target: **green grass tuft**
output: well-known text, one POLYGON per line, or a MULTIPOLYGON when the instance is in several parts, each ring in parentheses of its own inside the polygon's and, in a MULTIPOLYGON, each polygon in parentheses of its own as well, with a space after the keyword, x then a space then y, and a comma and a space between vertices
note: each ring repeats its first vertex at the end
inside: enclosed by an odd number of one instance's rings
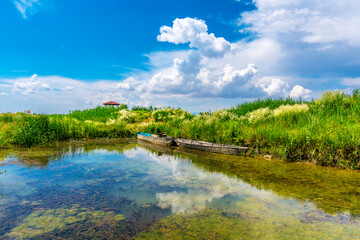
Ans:
POLYGON ((151 107, 147 108, 135 107, 130 111, 125 104, 118 107, 99 107, 82 111, 74 111, 64 115, 29 115, 21 113, 15 114, 0 114, 0 148, 12 145, 27 147, 47 144, 55 141, 59 141, 95 138, 114 138, 135 136, 136 131, 155 133, 164 133, 176 137, 250 147, 250 154, 269 154, 288 161, 299 161, 310 162, 321 165, 355 169, 360 169, 360 90, 356 89, 350 94, 338 91, 330 91, 323 93, 319 99, 310 101, 288 99, 260 99, 235 106, 229 109, 223 109, 212 113, 208 112, 195 115, 181 109, 165 108, 159 109, 151 107))

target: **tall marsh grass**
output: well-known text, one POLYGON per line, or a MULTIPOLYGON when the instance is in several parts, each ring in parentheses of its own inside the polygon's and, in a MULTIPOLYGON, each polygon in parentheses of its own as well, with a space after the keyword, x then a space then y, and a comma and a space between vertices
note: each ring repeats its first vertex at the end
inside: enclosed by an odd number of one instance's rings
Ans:
POLYGON ((298 100, 290 98, 282 99, 283 98, 277 99, 273 99, 269 98, 267 99, 259 99, 252 102, 246 102, 242 104, 239 104, 229 109, 230 112, 234 113, 239 116, 244 116, 249 113, 255 110, 263 108, 275 109, 283 105, 290 105, 301 104, 305 102, 304 100, 300 99, 298 100))
POLYGON ((120 122, 109 125, 105 124, 107 123, 86 121, 83 122, 69 116, 53 115, 30 115, 20 114, 15 116, 11 124, 5 125, 0 123, 1 130, 0 135, 0 147, 4 147, 10 144, 12 145, 24 147, 30 147, 40 145, 46 145, 56 141, 75 140, 97 138, 116 138, 129 137, 133 136, 131 131, 127 128, 126 123, 120 122))
POLYGON ((349 94, 337 91, 333 92, 325 92, 319 99, 310 101, 287 99, 266 99, 238 105, 228 110, 223 110, 212 113, 203 114, 179 121, 178 119, 166 119, 145 126, 143 130, 151 132, 164 132, 175 137, 194 139, 218 143, 224 143, 245 146, 249 146, 252 154, 268 154, 290 161, 304 161, 326 166, 334 166, 353 169, 360 169, 360 93, 358 89, 349 94))
POLYGON ((82 110, 83 111, 78 110, 70 112, 67 116, 81 121, 91 120, 92 121, 103 122, 103 123, 107 122, 110 118, 115 119, 119 117, 120 115, 119 111, 124 109, 128 109, 127 104, 123 104, 117 107, 114 106, 98 107, 92 109, 82 110))
POLYGON ((152 133, 165 133, 177 137, 250 147, 249 154, 269 154, 288 161, 304 161, 326 166, 334 166, 353 169, 360 169, 360 90, 355 90, 350 94, 338 91, 330 91, 323 93, 320 99, 309 101, 289 99, 261 99, 235 106, 229 109, 222 109, 212 113, 208 112, 195 115, 181 109, 166 108, 162 109, 135 107, 130 111, 125 104, 119 107, 100 107, 83 111, 75 111, 65 115, 38 115, 14 114, 0 114, 0 147, 11 145, 29 147, 37 145, 44 145, 50 142, 74 139, 101 138, 114 138, 135 136, 136 131, 142 131, 152 133))

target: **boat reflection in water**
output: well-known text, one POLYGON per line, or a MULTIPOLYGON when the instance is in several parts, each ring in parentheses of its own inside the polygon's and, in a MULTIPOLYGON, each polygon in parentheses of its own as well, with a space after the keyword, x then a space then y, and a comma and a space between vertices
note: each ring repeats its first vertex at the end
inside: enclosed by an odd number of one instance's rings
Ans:
POLYGON ((150 142, 155 145, 172 146, 177 146, 185 148, 193 149, 210 152, 222 154, 233 155, 244 155, 249 148, 223 144, 211 143, 202 141, 198 141, 185 139, 171 137, 164 134, 153 134, 138 132, 137 136, 139 140, 150 142))
POLYGON ((56 147, 32 152, 21 150, 7 154, 3 159, 2 169, 7 171, 0 176, 0 192, 8 196, 0 199, 0 235, 7 239, 135 239, 210 239, 215 237, 222 239, 358 239, 360 226, 359 222, 360 208, 360 172, 283 162, 275 159, 269 160, 211 153, 185 148, 160 146, 139 140, 139 145, 133 142, 85 143, 67 143, 56 147), (41 166, 30 162, 36 162, 37 156, 41 158, 41 166))

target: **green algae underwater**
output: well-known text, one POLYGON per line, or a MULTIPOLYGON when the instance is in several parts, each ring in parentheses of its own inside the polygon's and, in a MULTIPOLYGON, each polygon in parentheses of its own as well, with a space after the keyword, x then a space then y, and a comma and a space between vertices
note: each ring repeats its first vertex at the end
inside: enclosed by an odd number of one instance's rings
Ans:
POLYGON ((0 226, 0 239, 310 239, 360 239, 360 172, 322 167, 299 163, 288 163, 274 159, 252 158, 205 153, 200 151, 160 147, 149 144, 141 145, 131 140, 114 140, 112 141, 96 141, 60 143, 48 148, 14 149, 0 152, 0 171, 5 171, 0 177, 0 226))

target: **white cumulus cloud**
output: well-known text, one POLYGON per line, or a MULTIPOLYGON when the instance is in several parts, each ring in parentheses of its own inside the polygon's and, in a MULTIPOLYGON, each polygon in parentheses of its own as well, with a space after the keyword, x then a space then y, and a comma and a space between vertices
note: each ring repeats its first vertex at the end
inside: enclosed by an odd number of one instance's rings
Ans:
POLYGON ((176 44, 183 43, 189 43, 190 47, 194 48, 198 48, 206 57, 222 57, 231 50, 231 44, 222 37, 217 37, 212 33, 207 33, 208 29, 205 21, 188 17, 183 19, 174 19, 172 27, 166 26, 162 26, 160 29, 160 35, 157 36, 158 41, 165 41, 176 44))
POLYGON ((270 96, 281 96, 283 97, 288 95, 288 92, 289 84, 282 80, 277 78, 274 78, 270 80, 270 84, 266 79, 263 79, 263 82, 268 82, 268 86, 263 83, 260 84, 264 91, 270 96))
POLYGON ((358 27, 360 20, 360 2, 356 0, 349 0, 345 1, 331 0, 324 1, 320 0, 299 0, 295 1, 285 0, 256 0, 255 3, 257 10, 243 13, 240 22, 247 26, 248 30, 256 32, 262 35, 273 35, 287 33, 296 33, 300 41, 311 43, 327 43, 340 41, 350 45, 355 45, 360 46, 360 28, 358 27))
POLYGON ((40 76, 34 75, 30 78, 24 78, 1 80, 4 86, 12 86, 12 95, 19 104, 25 103, 35 112, 34 106, 38 107, 39 111, 55 112, 54 105, 58 106, 61 112, 65 112, 71 109, 82 109, 92 107, 111 100, 127 104, 131 106, 137 105, 146 106, 166 106, 181 107, 188 106, 187 110, 193 111, 223 108, 235 104, 244 99, 249 100, 264 97, 288 97, 308 97, 312 91, 296 85, 290 92, 291 87, 299 83, 296 79, 282 73, 282 69, 287 63, 288 54, 284 49, 283 44, 270 36, 256 39, 252 41, 244 40, 231 43, 224 39, 208 32, 208 28, 204 20, 190 18, 175 19, 172 27, 164 26, 160 28, 160 34, 158 40, 176 44, 183 43, 188 43, 191 49, 171 52, 154 52, 147 55, 152 71, 136 73, 124 80, 101 80, 89 82, 57 76, 40 76), (40 107, 47 110, 41 111, 40 107))
POLYGON ((19 92, 24 95, 34 93, 38 91, 51 89, 49 84, 45 83, 40 80, 38 80, 38 76, 39 75, 35 74, 28 79, 23 79, 20 81, 15 82, 14 87, 12 91, 15 93, 19 92))
POLYGON ((310 94, 312 91, 308 89, 306 89, 303 87, 299 85, 295 85, 297 86, 294 86, 290 93, 290 97, 293 98, 305 98, 305 99, 310 97, 310 94))
POLYGON ((161 69, 146 83, 144 89, 153 94, 176 94, 191 97, 239 98, 251 98, 271 96, 289 96, 288 92, 289 84, 282 80, 276 79, 269 81, 262 81, 267 78, 260 77, 261 67, 259 70, 255 65, 258 61, 262 66, 268 66, 269 69, 274 69, 266 63, 271 62, 275 62, 281 58, 281 54, 277 54, 281 50, 275 41, 264 39, 259 40, 254 43, 241 42, 230 43, 223 38, 216 38, 214 34, 208 32, 208 27, 202 19, 185 18, 183 19, 175 19, 172 27, 164 26, 160 27, 160 35, 158 35, 158 40, 177 44, 182 43, 189 43, 194 49, 187 51, 190 53, 185 57, 177 57, 173 59, 173 63, 170 67, 161 69))
POLYGON ((134 91, 139 84, 139 83, 134 77, 130 77, 120 82, 117 82, 112 85, 111 88, 118 90, 130 91, 134 91))
POLYGON ((297 84, 311 86, 313 95, 328 89, 331 81, 331 88, 342 88, 359 77, 360 61, 360 30, 358 26, 360 21, 360 0, 349 0, 345 1, 331 0, 326 1, 320 0, 254 0, 255 10, 242 12, 238 21, 240 32, 249 34, 251 38, 231 44, 239 47, 238 53, 234 54, 233 59, 244 59, 247 55, 249 60, 257 65, 263 76, 278 76, 283 82, 286 78, 292 82, 285 81, 290 85, 297 84))
POLYGON ((153 94, 171 94, 184 95, 192 97, 217 97, 228 98, 245 97, 260 96, 264 95, 264 91, 257 83, 257 76, 258 70, 254 64, 250 64, 245 68, 241 69, 237 69, 230 64, 219 63, 217 67, 207 67, 207 65, 202 63, 204 56, 195 52, 186 59, 175 58, 173 61, 173 66, 157 73, 151 78, 149 82, 142 83, 144 89, 153 94))

